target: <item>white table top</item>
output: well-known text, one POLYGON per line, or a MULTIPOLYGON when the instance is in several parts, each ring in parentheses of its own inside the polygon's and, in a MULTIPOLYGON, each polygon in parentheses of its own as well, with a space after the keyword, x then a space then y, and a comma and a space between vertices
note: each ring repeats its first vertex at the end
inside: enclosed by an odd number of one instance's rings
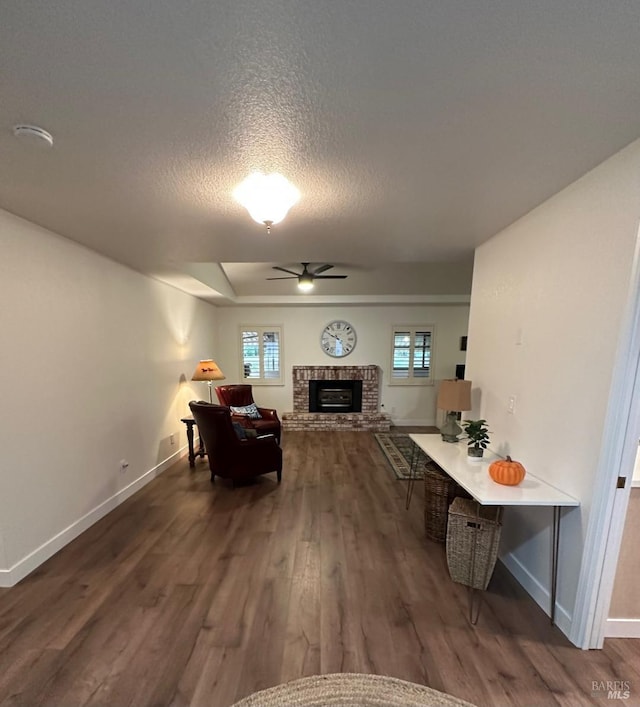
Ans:
POLYGON ((562 506, 580 506, 579 501, 527 472, 523 481, 518 486, 507 486, 494 482, 489 475, 488 470, 489 464, 500 457, 486 450, 483 459, 478 461, 470 461, 467 452, 467 442, 450 443, 443 441, 440 434, 410 434, 410 439, 476 500, 482 505, 492 505, 513 506, 517 505, 562 506))

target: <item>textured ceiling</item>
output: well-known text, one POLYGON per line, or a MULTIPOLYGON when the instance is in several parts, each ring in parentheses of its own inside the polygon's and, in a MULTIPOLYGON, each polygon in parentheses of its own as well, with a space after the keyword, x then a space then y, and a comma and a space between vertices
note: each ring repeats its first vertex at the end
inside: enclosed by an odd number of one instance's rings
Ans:
MULTIPOLYGON (((217 263, 264 264, 227 267, 225 297, 282 295, 285 289, 264 279, 272 264, 291 265, 301 261, 340 263, 349 269, 349 280, 322 283, 325 294, 400 294, 434 274, 433 263, 460 263, 467 274, 473 248, 640 135, 640 2, 603 3, 599 0, 480 1, 374 0, 231 0, 227 1, 130 0, 2 0, 0 12, 0 206, 129 265, 204 296, 225 290, 217 263), (254 169, 282 172, 302 191, 302 199, 269 237, 230 196, 235 185, 254 169), (10 130, 18 122, 37 123, 54 134, 54 149, 42 151, 17 142, 10 130), (381 277, 381 264, 425 264, 422 281, 399 265, 381 277)), ((415 294, 431 295, 429 284, 415 294)))

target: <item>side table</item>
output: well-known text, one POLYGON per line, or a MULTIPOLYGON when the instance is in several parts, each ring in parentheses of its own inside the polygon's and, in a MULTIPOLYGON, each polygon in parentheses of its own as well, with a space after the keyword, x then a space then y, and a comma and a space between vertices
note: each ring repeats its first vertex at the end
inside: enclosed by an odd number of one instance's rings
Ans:
POLYGON ((201 436, 199 442, 199 447, 197 451, 194 450, 194 431, 193 429, 196 424, 195 419, 189 416, 180 419, 186 425, 187 431, 188 448, 189 452, 188 454, 189 466, 194 469, 195 465, 195 460, 197 456, 204 458, 206 451, 201 436))

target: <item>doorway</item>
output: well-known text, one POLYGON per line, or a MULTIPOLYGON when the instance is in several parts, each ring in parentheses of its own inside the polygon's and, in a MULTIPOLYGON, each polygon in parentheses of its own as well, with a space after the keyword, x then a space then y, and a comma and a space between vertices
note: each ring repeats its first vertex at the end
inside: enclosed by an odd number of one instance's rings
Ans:
POLYGON ((607 631, 607 622, 629 499, 640 433, 640 274, 639 259, 640 229, 637 237, 627 303, 613 373, 602 446, 594 486, 594 500, 587 531, 571 630, 569 638, 576 645, 584 649, 602 648, 607 631))

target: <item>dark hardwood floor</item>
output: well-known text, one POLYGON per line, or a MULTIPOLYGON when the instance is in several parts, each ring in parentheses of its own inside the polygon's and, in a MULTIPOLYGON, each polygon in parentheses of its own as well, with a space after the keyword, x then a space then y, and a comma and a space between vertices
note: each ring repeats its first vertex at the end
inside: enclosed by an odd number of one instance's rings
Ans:
POLYGON ((443 547, 423 538, 422 490, 418 484, 409 512, 404 509, 406 484, 394 478, 371 433, 284 433, 285 463, 280 487, 272 474, 235 489, 220 480, 211 486, 206 462, 199 460, 192 471, 183 459, 13 588, 0 591, 0 705, 87 705, 202 705, 224 707, 257 690, 306 675, 335 672, 377 673, 425 684, 480 705, 595 705, 609 703, 606 693, 592 694, 592 681, 629 681, 632 694, 625 704, 640 704, 640 641, 608 639, 604 650, 584 652, 573 647, 500 565, 486 593, 477 627, 468 624, 467 589, 450 581, 443 547))

